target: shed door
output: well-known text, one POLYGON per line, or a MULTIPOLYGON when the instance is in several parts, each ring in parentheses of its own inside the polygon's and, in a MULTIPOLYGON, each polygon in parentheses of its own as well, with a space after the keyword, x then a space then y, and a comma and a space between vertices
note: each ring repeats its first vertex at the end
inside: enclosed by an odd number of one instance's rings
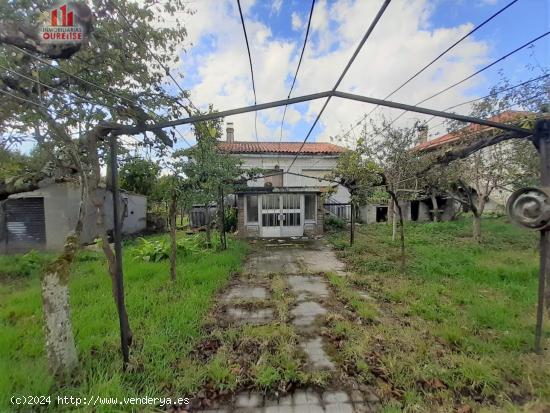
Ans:
POLYGON ((303 196, 299 194, 268 194, 261 197, 261 219, 262 227, 261 229, 263 237, 284 237, 299 236, 303 235, 302 200, 303 196))
POLYGON ((298 194, 283 194, 281 197, 282 208, 281 212, 282 218, 282 222, 281 235, 284 237, 299 236, 303 236, 303 230, 302 207, 301 203, 302 195, 298 194))
POLYGON ((45 247, 46 243, 45 217, 44 210, 44 201, 42 197, 30 198, 8 199, 5 204, 6 219, 7 239, 8 248, 10 251, 25 250, 45 247))

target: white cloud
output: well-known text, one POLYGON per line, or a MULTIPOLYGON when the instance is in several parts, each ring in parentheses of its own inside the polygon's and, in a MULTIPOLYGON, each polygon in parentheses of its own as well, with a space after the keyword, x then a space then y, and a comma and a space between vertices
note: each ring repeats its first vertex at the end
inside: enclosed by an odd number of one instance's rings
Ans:
POLYGON ((274 13, 279 14, 280 11, 282 6, 283 0, 273 0, 271 7, 271 12, 274 13))
MULTIPOLYGON (((395 0, 390 5, 340 86, 339 90, 382 98, 472 28, 471 24, 431 29, 430 22, 434 5, 428 0, 395 0)), ((248 58, 238 12, 232 0, 211 2, 195 2, 196 14, 184 18, 191 42, 202 47, 188 48, 188 53, 183 56, 183 72, 197 78, 191 89, 192 100, 197 104, 213 103, 217 109, 224 110, 253 103, 248 58)), ((331 89, 380 6, 380 2, 347 0, 331 3, 321 0, 316 3, 308 45, 293 96, 331 89)), ((270 28, 250 12, 252 2, 244 2, 245 20, 251 47, 258 101, 263 102, 287 97, 290 80, 294 73, 303 41, 301 36, 276 38, 270 28)), ((488 61, 489 46, 484 42, 468 38, 432 67, 391 98, 396 101, 415 103, 475 71, 480 65, 488 61)), ((359 120, 373 105, 333 99, 319 122, 320 140, 328 141, 329 137, 340 133, 359 120)), ((305 112, 289 106, 286 116, 284 135, 300 139, 293 127, 301 120, 312 121, 322 105, 322 100, 305 104, 305 112)), ((261 112, 258 116, 258 132, 260 140, 279 140, 281 108, 261 112)), ((425 106, 440 109, 465 100, 467 89, 483 81, 484 77, 479 76, 428 102, 425 106)), ((254 140, 254 114, 250 113, 232 117, 238 140, 254 140)), ((421 115, 407 114, 398 124, 409 124, 421 115)), ((395 116, 400 112, 392 109, 380 109, 377 113, 395 116)), ((298 14, 292 13, 292 27, 297 26, 298 14)))
POLYGON ((291 20, 292 28, 294 31, 300 30, 303 26, 303 23, 301 18, 298 13, 294 12, 293 12, 291 16, 291 20))

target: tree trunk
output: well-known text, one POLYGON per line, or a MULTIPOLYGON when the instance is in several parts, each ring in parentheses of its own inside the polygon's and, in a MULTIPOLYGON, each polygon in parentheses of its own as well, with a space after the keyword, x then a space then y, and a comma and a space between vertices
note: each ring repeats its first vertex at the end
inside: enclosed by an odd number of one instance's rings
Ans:
POLYGON ((404 223, 403 212, 396 195, 393 191, 389 191, 390 195, 393 199, 396 208, 398 213, 400 230, 400 251, 401 255, 400 258, 401 266, 401 270, 404 274, 406 267, 405 244, 404 223))
POLYGON ((57 377, 67 377, 73 370, 78 362, 70 315, 69 289, 68 285, 70 268, 79 244, 79 237, 75 232, 67 237, 62 255, 46 267, 41 280, 43 307, 45 322, 45 331, 46 351, 50 372, 57 377))
POLYGON ((220 239, 221 249, 223 250, 227 249, 226 237, 225 228, 225 212, 224 197, 223 188, 220 187, 220 198, 218 204, 219 227, 220 235, 220 239))
MULTIPOLYGON (((96 211, 96 228, 101 241, 102 249, 107 260, 109 272, 111 279, 112 293, 118 313, 119 310, 116 265, 116 259, 113 251, 110 246, 105 225, 105 217, 104 204, 106 191, 99 188, 100 176, 100 166, 98 156, 97 140, 95 136, 89 135, 87 140, 88 148, 88 157, 91 168, 89 182, 89 197, 96 211)), ((128 318, 126 307, 123 305, 120 310, 120 316, 123 325, 126 330, 125 335, 127 338, 127 345, 131 346, 133 337, 128 318)))
POLYGON ((473 213, 473 238, 475 242, 480 243, 482 239, 481 234, 481 215, 477 213, 473 213))
POLYGON ((391 198, 388 204, 387 216, 386 220, 388 224, 392 223, 393 225, 394 207, 394 202, 391 198))
POLYGON ((406 264, 405 259, 406 261, 405 252, 405 245, 404 224, 402 208, 396 200, 396 204, 399 215, 400 237, 401 260, 401 269, 404 273, 406 264))
POLYGON ((177 199, 174 195, 171 200, 170 209, 170 239, 171 243, 170 254, 170 276, 172 281, 176 281, 176 265, 177 253, 176 230, 176 225, 177 203, 177 199))
POLYGON ((397 212, 395 207, 395 203, 394 202, 394 206, 392 209, 392 241, 395 241, 396 237, 397 229, 397 212))
POLYGON ((480 243, 482 242, 481 225, 481 220, 485 205, 485 197, 480 195, 478 198, 477 203, 472 205, 473 219, 473 238, 475 242, 480 243))
POLYGON ((431 195, 431 199, 433 211, 433 222, 440 222, 441 220, 441 215, 439 209, 439 208, 435 194, 432 193, 431 195))
POLYGON ((184 209, 183 206, 180 210, 180 227, 182 227, 183 229, 184 223, 184 209))
POLYGON ((206 244, 207 248, 211 248, 211 227, 210 229, 211 224, 210 219, 209 206, 205 204, 205 214, 206 244))
POLYGON ((74 232, 67 236, 62 255, 45 267, 41 281, 41 289, 45 322, 44 327, 46 352, 50 371, 53 375, 59 378, 68 377, 78 363, 70 313, 70 305, 68 281, 69 281, 70 269, 80 245, 80 236, 82 232, 84 217, 86 213, 86 203, 88 188, 86 174, 81 170, 80 175, 80 203, 77 221, 74 232))

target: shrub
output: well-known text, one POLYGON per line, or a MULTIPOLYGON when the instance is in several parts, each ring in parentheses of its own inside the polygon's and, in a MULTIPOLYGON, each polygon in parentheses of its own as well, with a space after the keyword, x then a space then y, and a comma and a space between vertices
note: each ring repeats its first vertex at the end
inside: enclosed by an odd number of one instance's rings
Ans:
POLYGON ((0 277, 4 276, 9 277, 25 277, 38 276, 40 273, 43 267, 51 258, 48 254, 41 253, 34 251, 34 250, 22 255, 8 255, 0 256, 0 277))
POLYGON ((140 238, 141 243, 136 249, 136 254, 135 258, 145 261, 158 262, 165 259, 169 258, 169 246, 166 241, 152 240, 148 240, 144 238, 140 238))
POLYGON ((233 208, 227 208, 225 211, 225 228, 224 228, 226 232, 233 232, 236 230, 237 226, 237 209, 233 208))
MULTIPOLYGON (((158 262, 169 258, 170 254, 170 243, 166 240, 148 240, 144 238, 140 238, 141 244, 135 249, 135 258, 140 260, 154 262, 158 262)), ((178 256, 186 256, 207 248, 206 242, 202 234, 197 234, 192 236, 187 237, 177 240, 177 252, 178 256)))
POLYGON ((325 225, 330 229, 341 229, 345 228, 346 224, 346 222, 340 218, 331 215, 330 217, 329 215, 325 221, 325 225))

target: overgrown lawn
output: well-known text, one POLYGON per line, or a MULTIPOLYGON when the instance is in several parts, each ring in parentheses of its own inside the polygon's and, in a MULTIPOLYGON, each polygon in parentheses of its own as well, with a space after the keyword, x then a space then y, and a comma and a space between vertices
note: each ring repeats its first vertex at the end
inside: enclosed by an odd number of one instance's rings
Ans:
POLYGON ((348 234, 344 232, 333 233, 330 239, 355 275, 348 277, 345 286, 336 277, 330 280, 357 312, 364 309, 354 288, 368 293, 372 299, 364 299, 369 308, 376 306, 380 315, 376 322, 359 329, 345 320, 328 320, 334 341, 345 343, 339 359, 349 371, 355 371, 362 381, 376 384, 387 406, 395 406, 409 411, 444 410, 460 408, 513 410, 520 406, 527 410, 550 403, 550 355, 548 322, 544 333, 547 350, 544 356, 533 354, 534 330, 538 272, 538 234, 515 227, 503 218, 484 218, 482 224, 484 240, 480 246, 471 240, 471 220, 466 218, 458 221, 441 223, 406 223, 407 269, 405 275, 399 271, 399 243, 391 241, 391 226, 384 224, 360 226, 354 247, 347 246, 348 234))
MULTIPOLYGON (((116 309, 111 293, 111 285, 103 255, 93 251, 80 251, 72 271, 70 286, 72 318, 80 364, 75 381, 58 388, 48 373, 44 349, 43 322, 40 289, 41 266, 54 255, 33 253, 26 256, 0 256, 0 376, 0 411, 16 410, 9 403, 11 395, 53 395, 117 397, 191 397, 208 378, 205 370, 186 370, 187 358, 194 345, 202 339, 201 326, 203 318, 211 307, 213 295, 226 284, 232 272, 239 271, 246 251, 245 243, 228 238, 228 251, 210 250, 190 253, 178 259, 176 283, 170 281, 168 260, 157 262, 147 262, 137 258, 138 240, 126 243, 124 250, 124 273, 127 310, 134 336, 129 373, 122 375, 118 320, 116 309)), ((57 411, 58 407, 50 406, 51 411, 57 411)), ((167 236, 157 237, 152 239, 167 239, 167 236)))

